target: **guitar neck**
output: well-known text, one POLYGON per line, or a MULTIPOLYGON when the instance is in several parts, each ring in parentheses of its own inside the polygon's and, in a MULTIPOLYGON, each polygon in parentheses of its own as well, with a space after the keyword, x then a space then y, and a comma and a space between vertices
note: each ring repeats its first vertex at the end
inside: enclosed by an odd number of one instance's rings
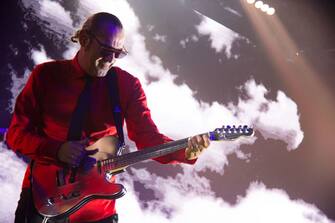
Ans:
POLYGON ((119 156, 108 159, 107 160, 99 161, 101 166, 107 167, 107 170, 113 170, 123 168, 136 163, 150 159, 155 158, 169 154, 185 148, 187 147, 188 142, 188 138, 185 138, 180 140, 169 142, 164 144, 149 148, 129 153, 119 156))
MULTIPOLYGON (((177 151, 187 147, 188 141, 188 137, 180 140, 174 141, 164 144, 134 152, 128 153, 123 155, 100 161, 99 160, 97 164, 99 168, 102 167, 107 171, 111 171, 116 170, 123 169, 128 166, 142 161, 166 155, 177 151)), ((252 128, 250 128, 246 125, 237 127, 233 126, 224 126, 221 128, 217 128, 213 131, 206 133, 211 141, 222 140, 234 140, 242 136, 252 136, 254 132, 252 128)))

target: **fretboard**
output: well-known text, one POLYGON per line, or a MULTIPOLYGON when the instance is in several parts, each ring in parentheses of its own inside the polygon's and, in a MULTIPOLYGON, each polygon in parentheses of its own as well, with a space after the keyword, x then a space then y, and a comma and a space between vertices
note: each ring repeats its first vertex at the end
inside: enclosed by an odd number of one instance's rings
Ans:
POLYGON ((128 166, 142 161, 158 157, 166 155, 182 149, 187 147, 188 139, 189 138, 185 138, 180 140, 174 141, 168 143, 153 147, 129 153, 119 156, 104 160, 100 161, 100 165, 103 166, 106 171, 111 170, 127 167, 128 166))

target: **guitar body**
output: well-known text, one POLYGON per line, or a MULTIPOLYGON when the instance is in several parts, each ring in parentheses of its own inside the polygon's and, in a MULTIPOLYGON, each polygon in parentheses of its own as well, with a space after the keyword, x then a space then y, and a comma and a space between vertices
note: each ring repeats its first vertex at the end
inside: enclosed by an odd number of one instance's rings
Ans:
POLYGON ((98 148, 99 152, 91 156, 85 158, 82 163, 78 168, 70 168, 66 166, 59 165, 36 161, 33 166, 32 177, 32 190, 34 203, 36 208, 40 214, 46 217, 56 219, 68 216, 78 210, 84 205, 89 202, 96 199, 116 199, 123 196, 126 193, 124 187, 120 184, 111 183, 114 182, 114 176, 109 175, 102 167, 98 165, 96 161, 108 159, 114 156, 117 143, 117 138, 110 136, 102 138, 90 146, 85 149, 88 150, 93 150, 98 148))

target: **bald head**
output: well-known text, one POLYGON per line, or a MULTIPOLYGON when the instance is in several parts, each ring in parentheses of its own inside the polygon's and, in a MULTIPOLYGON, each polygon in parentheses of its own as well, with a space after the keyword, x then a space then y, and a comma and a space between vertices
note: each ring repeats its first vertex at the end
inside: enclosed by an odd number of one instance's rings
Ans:
POLYGON ((89 30, 94 33, 99 34, 105 34, 105 32, 114 33, 118 31, 118 30, 122 30, 123 28, 121 21, 114 15, 109 13, 104 12, 100 12, 93 15, 86 20, 86 21, 83 25, 83 29, 85 29, 89 30))
POLYGON ((123 30, 123 27, 121 22, 115 15, 105 12, 99 12, 87 18, 87 19, 83 24, 80 30, 77 31, 74 36, 70 37, 73 42, 78 42, 79 39, 82 33, 88 31, 97 35, 105 35, 108 33, 116 33, 123 30))

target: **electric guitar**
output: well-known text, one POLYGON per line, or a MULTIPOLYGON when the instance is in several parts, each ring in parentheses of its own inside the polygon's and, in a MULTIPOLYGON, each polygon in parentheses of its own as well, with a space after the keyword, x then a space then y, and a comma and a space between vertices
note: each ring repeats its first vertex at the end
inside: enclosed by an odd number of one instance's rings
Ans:
MULTIPOLYGON (((34 204, 39 213, 48 219, 58 219, 66 217, 80 209, 85 204, 96 199, 116 199, 122 197, 126 191, 123 185, 114 183, 114 176, 119 173, 123 172, 125 168, 138 162, 162 156, 182 149, 187 147, 188 138, 183 139, 152 147, 118 156, 114 156, 118 143, 117 137, 107 136, 100 139, 93 144, 87 147, 86 150, 91 150, 100 149, 97 153, 86 157, 78 168, 72 168, 56 164, 35 161, 32 170, 32 189, 34 204), (104 185, 98 187, 93 185, 104 185)), ((207 133, 211 141, 224 140, 233 140, 243 136, 249 136, 253 135, 253 129, 246 126, 224 126, 207 133)))

